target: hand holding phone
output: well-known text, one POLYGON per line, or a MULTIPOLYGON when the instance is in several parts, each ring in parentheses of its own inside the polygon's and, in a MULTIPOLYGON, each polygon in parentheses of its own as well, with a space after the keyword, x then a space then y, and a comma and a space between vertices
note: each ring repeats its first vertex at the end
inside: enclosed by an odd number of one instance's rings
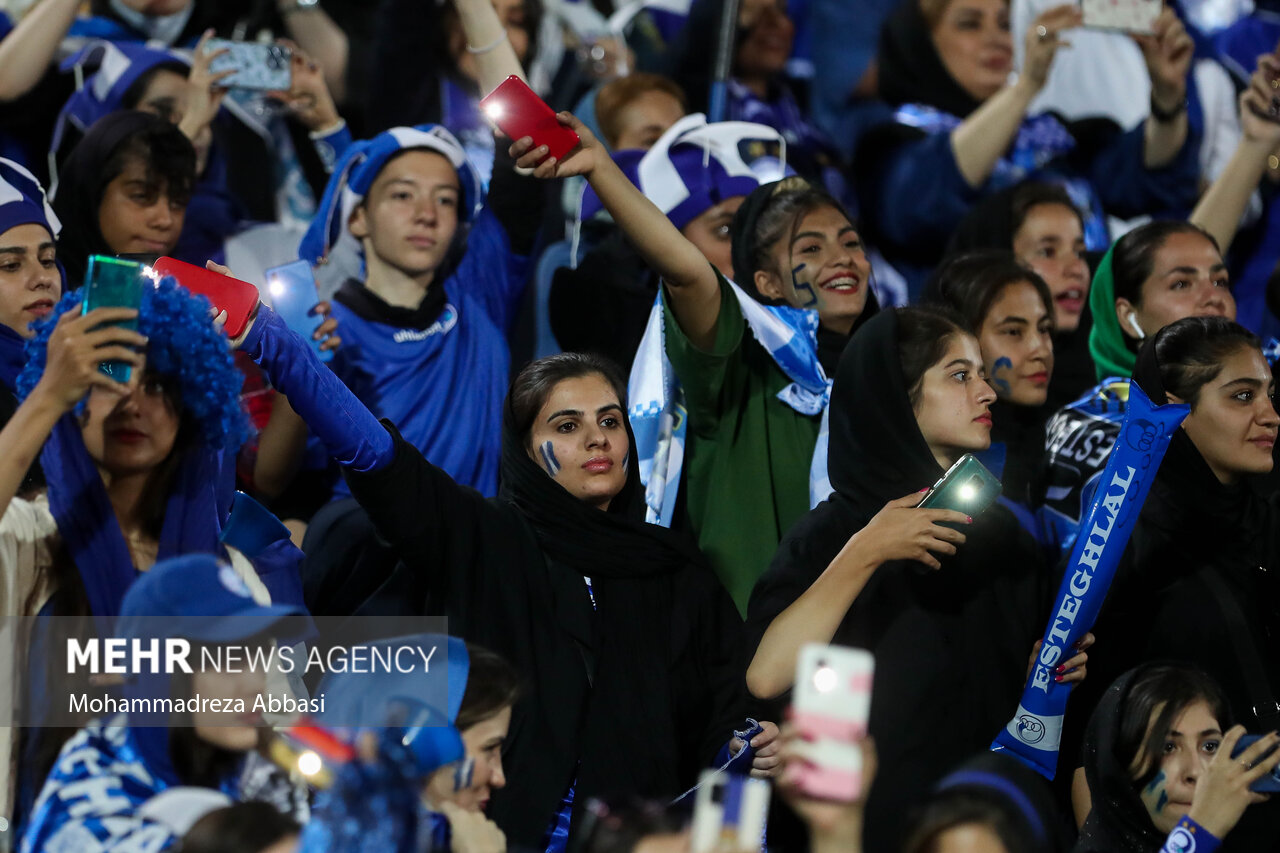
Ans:
POLYGON ((209 70, 214 76, 228 71, 232 73, 220 79, 220 84, 227 87, 265 91, 286 90, 290 88, 292 78, 291 67, 292 53, 288 48, 278 44, 266 44, 210 38, 204 47, 208 53, 222 52, 209 63, 209 70))
POLYGON ((259 298, 257 288, 250 283, 198 266, 180 261, 170 257, 161 257, 155 263, 152 268, 160 276, 172 275, 187 291, 208 297, 217 314, 226 311, 227 317, 224 326, 229 338, 234 340, 242 334, 257 309, 259 298))
POLYGON ((485 115, 515 142, 527 136, 533 139, 533 148, 545 145, 549 148, 546 157, 553 157, 558 161, 579 144, 580 138, 576 132, 560 123, 554 111, 518 76, 511 75, 490 93, 480 100, 480 106, 485 115))
POLYGON ((863 758, 860 743, 866 737, 874 671, 874 657, 865 650, 813 643, 802 647, 798 659, 792 703, 792 724, 803 746, 804 761, 788 774, 788 778, 804 796, 841 802, 852 802, 860 796, 863 786, 863 758))
POLYGON ((266 270, 266 286, 269 303, 273 311, 282 318, 289 328, 308 342, 321 361, 327 362, 333 359, 333 350, 321 350, 322 341, 315 340, 314 335, 325 319, 313 312, 319 300, 318 290, 310 264, 304 259, 266 270))
POLYGON ((979 516, 996 501, 1002 490, 1001 482, 973 454, 964 454, 932 487, 919 504, 920 508, 945 509, 963 513, 971 518, 979 516))
MULTIPOLYGON (((143 288, 149 281, 145 275, 143 265, 136 262, 99 255, 92 255, 89 260, 85 286, 85 296, 82 302, 82 315, 86 315, 98 308, 119 308, 130 309, 135 312, 140 308, 143 288)), ((132 366, 129 362, 118 360, 107 360, 100 363, 99 370, 117 382, 129 383, 132 373, 132 366)), ((136 332, 139 328, 136 312, 131 319, 119 320, 111 324, 136 332)))
MULTIPOLYGON (((1273 737, 1270 749, 1265 742, 1255 752, 1261 752, 1257 755, 1251 754, 1250 767, 1266 771, 1249 786, 1250 791, 1261 793, 1271 793, 1280 792, 1280 749, 1275 745, 1273 737)), ((1231 756, 1233 760, 1238 759, 1261 741, 1265 740, 1268 736, 1258 735, 1242 735, 1236 743, 1231 756)))

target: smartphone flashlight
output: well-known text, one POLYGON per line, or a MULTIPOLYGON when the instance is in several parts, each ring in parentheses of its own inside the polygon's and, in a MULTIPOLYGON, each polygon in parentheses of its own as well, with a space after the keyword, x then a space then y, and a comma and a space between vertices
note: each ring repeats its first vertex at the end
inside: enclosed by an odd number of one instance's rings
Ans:
POLYGON ((823 663, 814 671, 813 678, 813 683, 816 690, 821 693, 829 693, 834 690, 837 685, 837 674, 835 669, 830 666, 823 663))
POLYGON ((502 105, 496 102, 491 102, 484 105, 484 111, 488 118, 495 122, 500 121, 504 113, 502 105))

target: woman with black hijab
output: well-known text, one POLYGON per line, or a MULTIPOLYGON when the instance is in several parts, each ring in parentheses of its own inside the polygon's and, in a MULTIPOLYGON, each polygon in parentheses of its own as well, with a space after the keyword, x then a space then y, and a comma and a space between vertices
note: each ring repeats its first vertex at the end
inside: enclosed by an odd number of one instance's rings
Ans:
MULTIPOLYGON (((989 743, 1008 719, 1027 676, 1028 656, 1046 621, 1052 582, 1034 542, 999 503, 971 522, 962 513, 915 508, 924 491, 961 455, 987 447, 990 429, 989 406, 996 396, 982 378, 982 359, 977 342, 958 322, 932 310, 899 309, 874 316, 851 342, 840 362, 831 402, 829 469, 835 493, 792 528, 751 598, 748 632, 762 638, 746 677, 753 695, 774 699, 790 688, 797 647, 811 641, 867 648, 877 656, 869 730, 879 747, 879 770, 868 801, 865 842, 868 850, 897 850, 909 805, 942 776, 989 743)), ((1064 664, 1071 671, 1085 662, 1080 654, 1064 664)), ((1059 677, 1074 682, 1084 675, 1078 670, 1059 677)))
POLYGON ((1045 405, 1056 363, 1053 342, 1054 318, 1052 297, 1046 284, 1037 274, 1018 263, 1008 251, 991 250, 957 255, 940 268, 925 290, 924 302, 940 304, 960 315, 977 338, 989 382, 999 397, 991 406, 992 426, 990 447, 978 456, 1002 479, 1002 502, 1013 511, 1025 529, 1048 547, 1047 534, 1036 513, 1044 498, 1042 468, 1045 438, 1045 424, 1052 411, 1045 405))
POLYGON ((956 228, 948 245, 947 256, 985 249, 1013 251, 1018 261, 1038 274, 1048 286, 1052 297, 1054 320, 1054 372, 1049 387, 1047 408, 1052 412, 1073 401, 1096 383, 1094 364, 1087 345, 1092 324, 1088 295, 1092 275, 1084 240, 1085 224, 1079 208, 1061 185, 1039 181, 1026 181, 995 193, 976 203, 956 228))
POLYGON ((1158 662, 1143 665, 1123 674, 1107 690, 1089 722, 1085 748, 1085 771, 1095 799, 1074 851, 1078 853, 1212 853, 1218 849, 1258 851, 1274 849, 1276 835, 1242 844, 1239 822, 1258 811, 1266 796, 1250 791, 1248 786, 1272 771, 1280 759, 1280 750, 1263 757, 1278 741, 1273 732, 1237 756, 1235 752, 1244 727, 1229 728, 1230 709, 1219 685, 1201 670, 1185 664, 1158 662))
MULTIPOLYGON (((490 814, 514 845, 546 849, 553 828, 561 848, 570 819, 592 795, 673 795, 690 785, 744 718, 740 623, 732 602, 698 555, 678 534, 643 521, 644 504, 625 407, 625 384, 609 362, 581 354, 562 354, 532 363, 515 376, 504 407, 500 496, 492 501, 460 485, 426 460, 387 423, 384 428, 269 308, 261 307, 242 348, 257 362, 342 466, 353 494, 408 570, 421 598, 406 604, 418 613, 448 616, 450 633, 502 653, 527 678, 526 691, 515 706, 505 755, 509 784, 494 794, 490 814)), ((753 739, 755 771, 766 772, 777 764, 768 745, 778 731, 771 723, 753 739)))
POLYGON ((879 54, 880 94, 896 111, 891 122, 871 130, 861 142, 855 160, 859 205, 871 230, 868 237, 909 280, 919 283, 941 256, 948 237, 973 203, 997 190, 1031 177, 1051 178, 1068 186, 1080 207, 1088 211, 1086 237, 1090 249, 1103 250, 1109 242, 1103 211, 1123 217, 1190 210, 1198 191, 1199 106, 1187 80, 1194 46, 1172 9, 1165 9, 1150 36, 1141 36, 1152 85, 1152 118, 1126 133, 1107 120, 1064 123, 1051 114, 1028 116, 1028 109, 1047 77, 1063 31, 1081 25, 1079 6, 1067 4, 1047 10, 1034 20, 1025 35, 1025 58, 1016 82, 1009 82, 1013 56, 1007 0, 905 0, 883 25, 879 54))
MULTIPOLYGON (((1134 379, 1154 403, 1186 402, 1192 411, 1172 440, 1145 503, 1098 624, 1098 633, 1109 641, 1096 663, 1102 667, 1103 682, 1141 661, 1159 657, 1194 664, 1219 682, 1239 720, 1254 734, 1280 728, 1280 658, 1274 639, 1280 636, 1280 589, 1276 507, 1256 495, 1247 478, 1273 469, 1272 450, 1280 423, 1272 403, 1273 379, 1256 337, 1244 328, 1221 317, 1186 318, 1164 328, 1140 350, 1134 379)), ((1227 849, 1263 850, 1280 837, 1280 800, 1250 810, 1227 844, 1227 849)), ((1085 811, 1077 796, 1077 815, 1085 811)))
POLYGON ((90 254, 135 254, 158 257, 170 253, 177 244, 195 182, 196 153, 192 144, 176 126, 154 115, 138 111, 123 111, 109 114, 93 124, 72 151, 62 169, 52 207, 64 225, 59 241, 59 258, 66 269, 68 284, 74 288, 82 285, 90 254))

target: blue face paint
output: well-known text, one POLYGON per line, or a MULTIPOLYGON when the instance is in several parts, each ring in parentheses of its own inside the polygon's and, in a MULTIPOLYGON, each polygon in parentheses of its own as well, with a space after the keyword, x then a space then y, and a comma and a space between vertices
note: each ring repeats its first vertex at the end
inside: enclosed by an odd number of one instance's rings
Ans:
POLYGON ((1009 382, 1005 379, 1001 377, 1002 373, 1012 370, 1012 361, 1007 357, 1001 357, 995 363, 992 370, 990 383, 997 392, 998 396, 1007 397, 1011 392, 1011 387, 1009 382))
POLYGON ((555 478, 562 467, 555 454, 553 442, 549 440, 543 443, 539 449, 542 462, 544 468, 551 477, 555 478))
POLYGON ((1076 655, 1075 645, 1093 626, 1141 508, 1173 434, 1190 410, 1183 404, 1154 407, 1138 385, 1131 383, 1124 427, 1112 451, 1088 511, 1084 515, 1067 567, 1051 610, 1043 641, 1013 719, 998 735, 991 749, 1008 752, 1047 778, 1054 779, 1065 709, 1071 685, 1056 680, 1056 665, 1076 655))
POLYGON ((624 473, 628 471, 630 454, 629 450, 624 456, 622 463, 622 468, 624 473))
POLYGON ((802 308, 810 308, 818 302, 816 294, 811 283, 807 282, 803 282, 797 279, 797 273, 805 269, 808 265, 802 263, 793 268, 791 272, 792 283, 798 299, 802 308))

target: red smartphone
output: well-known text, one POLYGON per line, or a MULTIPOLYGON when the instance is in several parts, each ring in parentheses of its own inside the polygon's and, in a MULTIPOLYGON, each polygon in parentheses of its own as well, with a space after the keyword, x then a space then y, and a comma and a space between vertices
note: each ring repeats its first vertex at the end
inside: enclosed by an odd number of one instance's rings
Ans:
POLYGON ((548 156, 558 160, 579 144, 580 140, 576 132, 559 123, 553 110, 518 76, 511 75, 479 102, 486 116, 514 141, 527 136, 532 138, 535 146, 547 145, 549 150, 548 156))
POLYGON ((171 275, 190 292, 206 296, 219 312, 225 310, 227 314, 225 329, 229 338, 235 338, 243 333, 259 302, 258 289, 252 284, 168 257, 160 257, 152 267, 160 276, 171 275))

